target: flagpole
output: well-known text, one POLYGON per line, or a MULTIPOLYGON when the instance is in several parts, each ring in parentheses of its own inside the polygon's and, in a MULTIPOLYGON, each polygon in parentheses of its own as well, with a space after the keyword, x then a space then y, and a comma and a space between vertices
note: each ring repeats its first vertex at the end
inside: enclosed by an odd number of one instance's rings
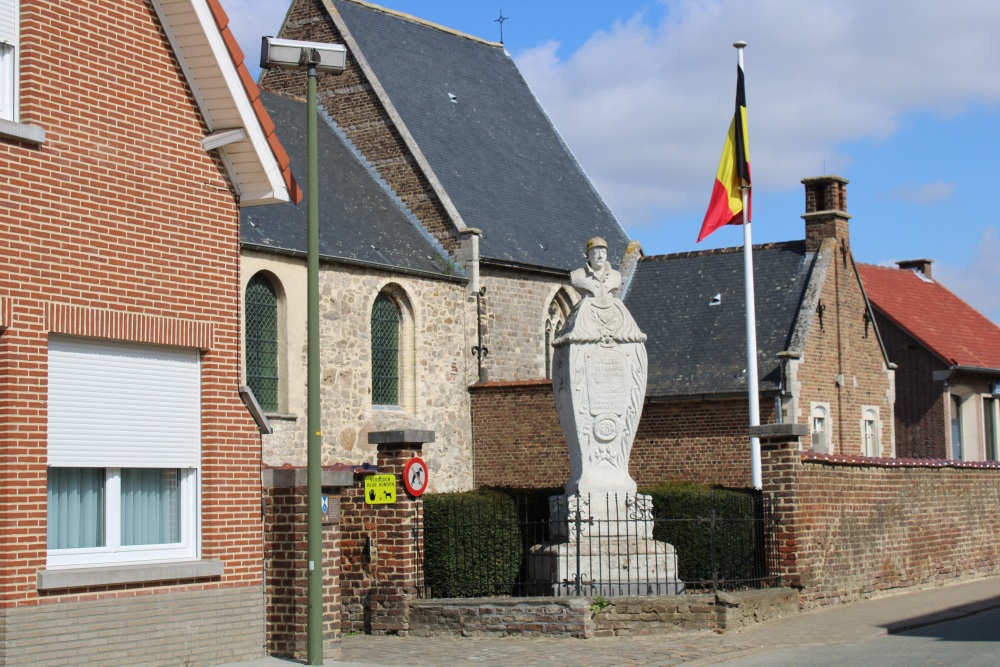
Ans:
MULTIPOLYGON (((743 215, 745 297, 746 305, 747 372, 749 427, 759 426, 759 406, 755 304, 752 251, 752 241, 751 218, 748 205, 749 185, 744 183, 741 188, 743 215)), ((752 485, 754 489, 762 489, 761 455, 759 437, 750 437, 752 485)), ((738 51, 738 62, 740 70, 743 71, 743 51, 747 42, 739 41, 732 44, 738 51)))

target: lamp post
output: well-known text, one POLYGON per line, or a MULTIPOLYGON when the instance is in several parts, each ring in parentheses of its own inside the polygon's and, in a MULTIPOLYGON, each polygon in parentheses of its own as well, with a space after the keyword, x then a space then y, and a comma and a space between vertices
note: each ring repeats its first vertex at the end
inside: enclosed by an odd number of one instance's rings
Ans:
POLYGON ((319 262, 318 255, 319 237, 317 117, 317 73, 322 72, 341 74, 346 66, 346 48, 341 45, 262 37, 261 69, 304 69, 308 72, 307 123, 307 267, 307 538, 308 580, 307 665, 323 665, 323 585, 321 507, 322 465, 322 445, 320 393, 319 326, 319 262))

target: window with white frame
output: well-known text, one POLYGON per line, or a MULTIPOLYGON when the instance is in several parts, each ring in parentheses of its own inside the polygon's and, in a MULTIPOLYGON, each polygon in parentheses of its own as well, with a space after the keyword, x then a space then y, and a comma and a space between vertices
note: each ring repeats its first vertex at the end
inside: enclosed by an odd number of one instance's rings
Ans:
POLYGON ((998 452, 998 445, 1000 445, 1000 432, 998 432, 998 423, 1000 423, 1000 399, 991 396, 983 397, 983 414, 985 457, 988 460, 1000 460, 1000 452, 998 452))
POLYGON ((964 448, 964 431, 962 421, 962 400, 958 395, 951 394, 950 399, 951 454, 952 460, 960 461, 963 460, 964 448))
POLYGON ((19 0, 0 0, 0 119, 11 121, 17 121, 17 105, 18 69, 17 64, 19 44, 19 0))
POLYGON ((195 349, 132 344, 53 335, 49 342, 48 400, 47 567, 51 569, 193 559, 198 558, 201 419, 200 355, 195 349))
POLYGON ((880 441, 880 423, 879 408, 874 406, 864 406, 862 409, 861 432, 862 436, 862 454, 867 457, 880 457, 882 453, 880 441))
POLYGON ((819 453, 832 453, 830 425, 830 407, 828 403, 819 403, 815 402, 810 405, 811 411, 811 423, 812 451, 819 453))

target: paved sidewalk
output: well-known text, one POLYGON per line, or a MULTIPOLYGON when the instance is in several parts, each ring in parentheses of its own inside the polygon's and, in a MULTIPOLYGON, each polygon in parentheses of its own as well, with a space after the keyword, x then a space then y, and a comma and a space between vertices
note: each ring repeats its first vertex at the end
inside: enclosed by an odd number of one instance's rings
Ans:
MULTIPOLYGON (((778 647, 836 643, 874 637, 952 619, 1000 606, 1000 576, 893 595, 801 613, 722 635, 709 632, 691 632, 620 638, 571 639, 534 637, 485 638, 439 637, 435 638, 350 636, 343 639, 340 658, 343 662, 327 661, 325 665, 337 667, 387 666, 440 667, 486 666, 496 667, 663 667, 682 664, 691 667, 718 664, 762 650, 778 647)), ((301 663, 271 658, 229 665, 224 667, 287 667, 301 663)))

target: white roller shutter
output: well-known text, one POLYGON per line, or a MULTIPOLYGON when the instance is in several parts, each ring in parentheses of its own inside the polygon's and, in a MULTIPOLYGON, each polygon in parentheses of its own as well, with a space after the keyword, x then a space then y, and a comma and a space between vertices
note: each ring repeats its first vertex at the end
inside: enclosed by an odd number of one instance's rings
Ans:
POLYGON ((52 336, 49 341, 48 378, 48 462, 50 466, 99 467, 191 468, 200 464, 201 418, 200 357, 196 349, 130 344, 90 339, 52 336))
POLYGON ((0 0, 0 43, 16 46, 18 38, 18 0, 0 0))

